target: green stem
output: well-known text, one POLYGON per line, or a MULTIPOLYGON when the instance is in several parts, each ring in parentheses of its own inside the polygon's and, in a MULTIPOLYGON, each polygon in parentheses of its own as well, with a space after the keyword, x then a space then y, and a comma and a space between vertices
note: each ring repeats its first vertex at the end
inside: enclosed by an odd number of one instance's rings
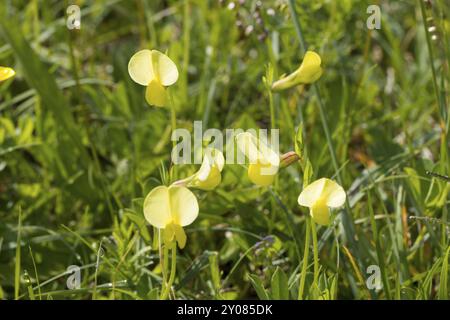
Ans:
POLYGON ((301 261, 300 246, 300 241, 298 236, 297 238, 297 229, 293 228, 295 225, 293 217, 294 216, 293 214, 282 201, 275 191, 275 190, 270 188, 269 190, 272 194, 274 198, 281 208, 284 213, 284 216, 286 220, 286 224, 292 237, 294 240, 295 247, 299 262, 301 261))
MULTIPOLYGON (((168 89, 168 94, 170 107, 171 117, 171 124, 172 132, 176 130, 176 109, 174 104, 172 95, 170 91, 168 89)), ((176 144, 176 142, 173 143, 176 144)))
POLYGON ((269 99, 270 114, 271 122, 271 128, 274 129, 276 128, 275 108, 274 106, 273 95, 271 90, 270 88, 266 91, 268 91, 269 99))
POLYGON ((317 234, 314 221, 311 221, 311 229, 313 242, 314 262, 314 285, 315 283, 318 287, 319 268, 318 250, 317 235, 317 234))
MULTIPOLYGON (((276 120, 275 109, 272 91, 270 87, 271 86, 267 86, 267 91, 269 99, 270 114, 271 124, 271 129, 275 129, 276 127, 276 120)), ((272 222, 275 221, 276 211, 276 204, 274 199, 272 199, 271 202, 271 212, 272 222)), ((279 189, 279 184, 278 175, 275 176, 274 186, 274 190, 278 191, 279 189)), ((272 232, 273 227, 274 223, 271 223, 269 227, 269 232, 272 232)), ((270 79, 271 83, 272 79, 270 79)))
MULTIPOLYGON (((169 247, 165 244, 164 243, 163 250, 163 260, 164 266, 163 264, 164 269, 165 279, 167 280, 168 273, 169 255, 169 247)), ((167 283, 167 281, 164 282, 167 283)))
MULTIPOLYGON (((432 73, 433 86, 437 101, 438 113, 440 118, 441 136, 440 164, 441 173, 445 173, 449 168, 448 159, 447 137, 448 133, 448 119, 446 119, 447 115, 445 93, 441 96, 438 82, 436 69, 434 63, 434 55, 429 28, 429 25, 427 20, 426 13, 425 5, 423 0, 419 0, 420 4, 421 12, 427 44, 429 55, 430 65, 432 73)), ((445 87, 444 81, 441 86, 445 87)), ((445 88, 441 89, 445 92, 445 88)))
POLYGON ((165 287, 161 296, 160 299, 163 300, 167 299, 168 296, 171 288, 175 279, 176 271, 176 259, 177 251, 176 242, 172 242, 172 249, 171 266, 170 277, 168 282, 165 287))
POLYGON ((292 16, 294 25, 296 32, 297 35, 299 39, 301 50, 302 52, 306 52, 307 48, 306 42, 303 36, 302 30, 301 27, 295 8, 295 1, 293 0, 289 0, 288 5, 289 3, 289 8, 292 16))
POLYGON ((384 262, 383 252, 380 241, 374 213, 372 203, 371 193, 369 190, 367 194, 368 198, 368 205, 370 218, 370 222, 376 250, 378 264, 380 267, 381 277, 382 275, 383 288, 387 300, 391 300, 390 289, 386 269, 385 260, 384 262))
POLYGON ((160 265, 162 276, 162 289, 163 291, 166 283, 166 275, 165 266, 166 264, 164 260, 167 255, 165 251, 166 248, 164 248, 164 251, 163 251, 161 239, 161 229, 158 229, 158 245, 159 257, 160 265))
MULTIPOLYGON (((169 100, 170 108, 171 126, 172 130, 172 134, 175 132, 176 128, 177 117, 176 114, 176 109, 174 104, 172 95, 170 91, 168 91, 169 100)), ((174 164, 172 168, 173 168, 173 176, 171 177, 172 181, 176 179, 177 178, 177 174, 176 165, 174 164)), ((173 145, 174 149, 177 143, 176 141, 173 141, 173 145)))
POLYGON ((183 76, 184 74, 183 83, 183 95, 184 103, 187 103, 188 99, 188 71, 190 56, 190 29, 191 21, 190 23, 191 17, 189 7, 189 0, 184 0, 183 21, 184 21, 183 30, 183 45, 184 49, 183 54, 183 76))
POLYGON ((438 104, 439 107, 440 103, 440 98, 439 89, 437 81, 437 76, 434 64, 434 53, 432 47, 431 38, 429 32, 429 28, 426 16, 426 12, 424 2, 423 0, 419 0, 423 22, 426 37, 427 45, 429 53, 430 65, 432 73, 433 86, 437 100, 438 104))
POLYGON ((18 218, 17 237, 16 245, 15 266, 14 288, 14 293, 15 301, 19 299, 20 290, 20 286, 21 264, 21 248, 22 220, 22 210, 20 206, 19 207, 19 214, 18 218))
POLYGON ((303 295, 306 277, 309 255, 309 247, 310 239, 309 235, 310 229, 310 221, 309 217, 306 217, 305 239, 304 255, 302 269, 300 279, 298 295, 298 300, 303 300, 303 295))

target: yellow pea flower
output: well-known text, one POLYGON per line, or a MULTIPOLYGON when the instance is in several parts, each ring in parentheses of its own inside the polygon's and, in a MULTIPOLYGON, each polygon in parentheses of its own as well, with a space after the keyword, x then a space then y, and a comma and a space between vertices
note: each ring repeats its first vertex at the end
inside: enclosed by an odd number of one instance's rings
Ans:
POLYGON ((253 183, 260 186, 268 186, 272 184, 278 171, 280 164, 280 156, 269 146, 249 132, 244 133, 241 133, 236 136, 237 145, 241 152, 249 159, 248 176, 253 183))
POLYGON ((167 97, 166 87, 174 84, 178 79, 179 74, 176 65, 168 56, 156 50, 141 50, 132 56, 129 62, 128 68, 129 74, 133 81, 139 84, 147 87, 145 96, 148 103, 155 106, 162 107, 167 105, 168 98, 167 97))
POLYGON ((197 173, 192 176, 190 182, 188 186, 194 187, 205 190, 212 190, 220 184, 221 180, 221 172, 224 166, 225 160, 222 152, 216 149, 207 149, 201 166, 197 173))
POLYGON ((207 149, 200 168, 195 174, 185 179, 180 180, 173 183, 173 185, 184 186, 196 188, 208 191, 212 190, 220 184, 221 180, 221 172, 223 169, 225 160, 222 152, 216 149, 207 149))
POLYGON ((321 178, 308 185, 300 194, 298 200, 299 205, 309 207, 311 216, 316 223, 323 225, 328 225, 330 218, 330 212, 329 208, 334 208, 341 207, 345 202, 346 194, 343 188, 338 184, 332 180, 325 178, 321 178))
POLYGON ((272 90, 277 91, 288 89, 300 84, 310 84, 314 82, 320 78, 324 70, 321 67, 321 57, 316 53, 312 51, 307 51, 305 55, 302 63, 298 69, 294 72, 287 76, 282 78, 274 83, 272 86, 272 90))
POLYGON ((13 69, 6 67, 1 67, 0 65, 0 82, 4 81, 11 78, 15 75, 15 71, 13 69))
POLYGON ((146 220, 152 225, 156 227, 164 230, 164 241, 168 244, 175 240, 182 250, 185 246, 187 238, 185 233, 182 227, 189 225, 197 218, 199 210, 197 199, 191 191, 185 187, 173 185, 169 187, 163 186, 159 186, 153 189, 145 198, 143 207, 146 220))

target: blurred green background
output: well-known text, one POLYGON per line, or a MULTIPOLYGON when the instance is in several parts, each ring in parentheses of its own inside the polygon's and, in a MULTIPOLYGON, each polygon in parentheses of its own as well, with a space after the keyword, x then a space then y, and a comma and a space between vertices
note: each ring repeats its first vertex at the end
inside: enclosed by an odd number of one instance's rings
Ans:
POLYGON ((304 259, 307 209, 296 204, 305 173, 299 162, 281 171, 276 186, 261 189, 251 184, 242 165, 226 165, 221 185, 212 192, 195 192, 199 199, 200 216, 187 230, 188 244, 179 254, 174 297, 190 299, 297 299, 301 275, 305 280, 304 299, 448 299, 449 226, 448 221, 448 181, 430 176, 427 170, 449 176, 448 109, 450 8, 448 1, 286 0, 248 1, 210 0, 113 0, 83 1, 3 0, 0 5, 0 65, 15 68, 17 77, 0 84, 0 299, 157 299, 161 279, 157 232, 147 225, 142 214, 142 199, 155 186, 188 176, 199 168, 188 164, 177 169, 177 178, 170 163, 171 142, 170 110, 146 105, 143 88, 131 81, 127 69, 129 58, 141 48, 165 51, 177 65, 181 76, 171 90, 177 110, 177 126, 192 130, 194 120, 202 120, 205 128, 280 128, 280 152, 294 150, 295 143, 308 152, 313 178, 337 178, 319 111, 319 101, 323 105, 343 186, 347 191, 351 208, 338 216, 331 227, 317 227, 319 269, 314 277, 312 240, 306 248, 310 250, 306 273, 301 273, 304 259), (317 83, 318 93, 307 85, 279 94, 273 94, 276 122, 271 124, 268 92, 262 79, 272 69, 275 79, 296 69, 304 57, 294 23, 296 15, 309 48, 321 54, 325 74, 317 83), (382 12, 380 30, 367 30, 367 6, 378 3, 382 12), (68 30, 66 8, 74 3, 81 8, 81 29, 68 30), (383 288, 373 291, 366 286, 369 265, 380 266, 383 288), (69 290, 66 285, 69 265, 81 266, 81 289, 69 290), (350 226, 340 223, 343 213, 350 217, 350 226))

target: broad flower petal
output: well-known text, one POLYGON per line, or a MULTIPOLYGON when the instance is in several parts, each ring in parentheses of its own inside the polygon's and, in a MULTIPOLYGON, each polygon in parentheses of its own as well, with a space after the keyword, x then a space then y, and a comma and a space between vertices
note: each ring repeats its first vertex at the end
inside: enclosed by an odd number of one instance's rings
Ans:
POLYGON ((323 71, 321 67, 321 60, 320 56, 316 53, 312 51, 308 51, 305 55, 304 59, 298 71, 296 81, 299 83, 303 83, 307 84, 312 83, 319 79, 323 71))
POLYGON ((153 189, 145 198, 143 207, 146 220, 152 225, 158 228, 164 228, 169 224, 174 223, 183 227, 192 223, 197 217, 199 209, 197 200, 194 194, 190 190, 185 187, 179 186, 172 186, 168 187, 164 186, 160 186, 153 189))
POLYGON ((15 71, 13 69, 6 67, 0 67, 0 82, 11 78, 15 75, 15 71))
POLYGON ((168 101, 166 89, 165 87, 172 85, 178 80, 179 75, 178 70, 174 62, 166 55, 156 50, 141 50, 132 56, 129 62, 128 69, 131 78, 137 83, 147 87, 145 95, 147 102, 151 105, 161 107, 167 105, 168 101))
POLYGON ((179 225, 183 227, 189 225, 197 218, 199 210, 197 199, 191 191, 185 187, 177 186, 172 186, 168 188, 169 192, 172 218, 174 223, 179 225))
POLYGON ((323 193, 323 197, 327 199, 327 206, 333 208, 341 207, 345 203, 346 195, 345 191, 344 190, 340 185, 333 181, 327 179, 324 186, 323 193))
POLYGON ((158 228, 165 228, 167 224, 171 223, 173 219, 172 218, 169 196, 169 189, 165 186, 159 186, 150 191, 150 192, 145 198, 143 207, 145 219, 152 225, 158 228))
POLYGON ((238 149, 249 159, 248 178, 254 183, 261 186, 267 186, 272 184, 278 171, 280 164, 280 157, 273 149, 263 141, 257 138, 249 132, 245 132, 237 135, 236 138, 238 149))
POLYGON ((197 200, 194 194, 186 187, 173 185, 169 187, 161 186, 154 188, 145 198, 143 207, 146 220, 152 225, 163 230, 163 237, 166 244, 170 244, 175 239, 181 249, 185 246, 187 237, 182 227, 189 225, 197 218, 199 209, 197 200))
POLYGON ((273 83, 272 88, 275 91, 279 91, 291 88, 300 84, 310 84, 316 81, 322 76, 323 70, 321 66, 321 60, 320 56, 316 53, 312 51, 307 51, 305 55, 302 63, 298 69, 294 72, 287 76, 273 83))
POLYGON ((255 164, 250 164, 248 170, 248 176, 251 181, 255 184, 261 186, 268 186, 272 184, 278 171, 278 167, 273 166, 269 164, 264 164, 259 163, 255 164))
POLYGON ((129 74, 133 81, 141 85, 145 86, 149 85, 150 82, 156 78, 153 71, 152 62, 152 50, 141 50, 132 56, 129 62, 128 69, 129 74))
POLYGON ((300 194, 298 200, 299 205, 308 207, 312 207, 317 200, 320 199, 325 183, 326 179, 322 177, 322 179, 317 180, 305 187, 301 193, 300 194))
POLYGON ((204 156, 202 164, 199 170, 190 180, 191 181, 189 185, 190 186, 205 190, 212 190, 220 184, 221 180, 221 172, 224 166, 225 159, 221 151, 216 149, 207 149, 204 156))
POLYGON ((156 50, 152 50, 152 65, 155 76, 158 80, 163 86, 169 86, 174 84, 178 79, 179 75, 177 67, 173 61, 169 57, 162 53, 156 50))
POLYGON ((237 135, 236 138, 237 146, 242 153, 249 159, 250 163, 257 163, 259 158, 260 158, 260 154, 258 148, 258 139, 252 134, 248 132, 244 132, 237 135))
POLYGON ((298 200, 299 205, 309 207, 310 209, 310 213, 316 223, 324 225, 329 225, 329 208, 336 208, 342 206, 345 202, 346 194, 343 188, 338 184, 332 180, 325 178, 321 178, 308 185, 300 194, 298 200))

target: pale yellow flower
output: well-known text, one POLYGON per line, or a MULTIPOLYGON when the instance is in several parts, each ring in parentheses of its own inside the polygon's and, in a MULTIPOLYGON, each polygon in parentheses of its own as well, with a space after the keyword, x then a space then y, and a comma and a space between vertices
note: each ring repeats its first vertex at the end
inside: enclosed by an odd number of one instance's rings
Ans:
POLYGON ((308 185, 300 194, 298 200, 299 205, 309 207, 311 216, 316 223, 323 225, 328 225, 330 221, 330 208, 334 208, 341 207, 345 202, 346 194, 343 188, 338 184, 332 180, 325 178, 321 178, 308 185))
POLYGON ((274 83, 272 86, 272 90, 279 91, 291 88, 300 84, 310 84, 318 80, 321 76, 323 72, 321 65, 321 60, 320 55, 312 51, 307 51, 305 55, 302 63, 298 69, 294 72, 287 76, 282 78, 274 83))
POLYGON ((167 106, 168 102, 166 87, 174 84, 178 79, 179 74, 175 63, 166 55, 156 50, 141 50, 132 56, 129 62, 128 69, 131 78, 137 83, 147 87, 145 96, 148 103, 157 107, 167 106))
POLYGON ((202 164, 200 168, 196 173, 189 177, 185 179, 180 180, 173 183, 173 185, 184 186, 196 188, 208 191, 215 189, 220 183, 222 179, 221 172, 223 169, 225 161, 222 151, 212 148, 208 148, 205 152, 203 159, 202 164))
POLYGON ((181 249, 185 247, 187 238, 183 228, 184 227, 191 224, 197 218, 199 210, 197 199, 191 191, 185 187, 172 185, 171 187, 161 186, 154 188, 145 198, 143 207, 145 219, 152 225, 164 230, 164 241, 168 244, 175 240, 181 249))
POLYGON ((16 72, 12 69, 7 67, 1 67, 0 65, 0 82, 4 81, 13 77, 14 77, 15 73, 16 72))
POLYGON ((200 168, 190 179, 188 186, 197 188, 205 190, 212 190, 220 184, 221 180, 221 172, 223 169, 225 161, 222 152, 216 149, 207 149, 204 156, 202 164, 200 168))
POLYGON ((236 136, 237 145, 241 152, 249 159, 248 176, 253 183, 260 186, 268 186, 272 184, 280 166, 280 157, 271 147, 261 140, 256 138, 253 134, 246 132, 245 133, 241 133, 236 136))

